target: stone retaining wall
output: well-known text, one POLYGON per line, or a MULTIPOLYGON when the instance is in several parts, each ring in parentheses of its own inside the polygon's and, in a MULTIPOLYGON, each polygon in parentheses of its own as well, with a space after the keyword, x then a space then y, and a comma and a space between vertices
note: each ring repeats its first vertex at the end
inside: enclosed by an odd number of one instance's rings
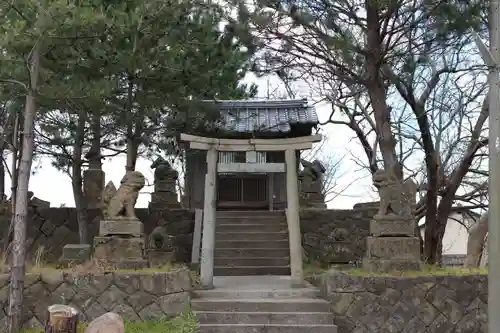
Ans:
MULTIPOLYGON (((301 226, 303 237, 303 244, 309 258, 324 263, 346 263, 358 260, 362 257, 365 250, 365 238, 368 233, 369 221, 376 211, 372 208, 361 207, 350 210, 301 209, 301 226)), ((33 255, 39 248, 43 247, 44 261, 55 262, 61 257, 63 245, 79 242, 76 209, 72 208, 46 208, 48 209, 30 210, 27 233, 28 253, 33 255)), ((145 231, 148 235, 157 225, 165 225, 169 233, 175 237, 176 260, 180 262, 189 262, 191 258, 192 240, 192 234, 194 230, 194 212, 182 209, 160 210, 136 209, 137 216, 144 223, 145 231)), ((89 233, 91 237, 96 236, 98 231, 98 222, 100 218, 100 210, 89 210, 89 233)), ((9 222, 4 217, 0 230, 0 246, 5 243, 9 222)))
POLYGON ((475 333, 484 332, 487 324, 487 275, 451 276, 401 277, 361 277, 351 276, 336 272, 330 272, 318 277, 314 278, 312 282, 320 287, 325 298, 331 302, 331 308, 339 333, 459 333, 475 333))
MULTIPOLYGON (((113 273, 93 274, 64 273, 55 271, 39 274, 27 274, 25 280, 23 319, 25 328, 34 328, 41 327, 46 318, 47 307, 53 304, 65 304, 74 306, 81 311, 80 321, 89 321, 109 311, 119 313, 126 320, 140 320, 157 319, 174 316, 189 309, 190 295, 192 285, 188 269, 181 269, 177 271, 161 273, 113 273)), ((0 275, 0 332, 6 327, 8 300, 8 275, 0 275)))
POLYGON ((330 210, 312 209, 302 210, 300 215, 301 225, 301 230, 303 237, 303 246, 309 260, 314 260, 326 264, 340 263, 341 264, 353 262, 360 260, 364 255, 366 248, 365 240, 369 233, 369 222, 375 213, 376 209, 363 207, 350 210, 330 210))
MULTIPOLYGON (((64 245, 74 243, 79 243, 78 230, 76 211, 74 208, 47 208, 38 210, 30 209, 29 217, 27 225, 27 235, 28 253, 32 255, 39 249, 43 247, 44 260, 50 262, 54 262, 58 260, 62 254, 62 249, 64 245)), ((181 262, 188 262, 191 256, 192 240, 192 235, 194 228, 194 212, 182 209, 164 210, 135 209, 138 217, 144 224, 145 231, 148 235, 157 225, 165 225, 168 232, 175 236, 174 245, 177 251, 177 260, 181 262)), ((89 210, 89 233, 92 238, 97 235, 99 222, 101 218, 101 214, 100 210, 89 210)), ((5 244, 9 223, 4 217, 0 231, 0 235, 1 245, 5 244)))

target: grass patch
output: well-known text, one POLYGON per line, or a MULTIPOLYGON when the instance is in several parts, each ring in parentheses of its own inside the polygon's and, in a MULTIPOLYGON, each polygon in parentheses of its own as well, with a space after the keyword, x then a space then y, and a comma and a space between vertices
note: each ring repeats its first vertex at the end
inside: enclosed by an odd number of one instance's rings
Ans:
POLYGON ((102 260, 91 260, 82 264, 71 264, 66 266, 62 266, 57 264, 27 265, 26 269, 27 273, 41 274, 47 272, 55 271, 73 273, 98 273, 121 272, 125 273, 136 272, 148 273, 163 272, 170 272, 178 270, 185 267, 184 265, 180 264, 167 263, 163 265, 156 266, 137 269, 127 269, 119 268, 102 260))
MULTIPOLYGON (((148 273, 176 271, 186 266, 181 264, 168 263, 152 267, 137 269, 126 269, 118 268, 104 260, 90 260, 82 264, 71 264, 63 266, 59 264, 49 263, 45 260, 45 250, 43 246, 36 249, 34 254, 26 263, 26 273, 41 274, 55 271, 73 273, 89 273, 126 272, 141 272, 148 273)), ((7 251, 0 256, 0 273, 8 273, 10 269, 8 261, 10 251, 10 247, 7 251)))
POLYGON ((444 276, 449 275, 460 276, 467 275, 488 274, 488 268, 478 268, 450 267, 440 267, 432 265, 423 265, 423 269, 420 271, 409 270, 407 271, 395 271, 384 273, 378 273, 365 271, 360 268, 354 268, 343 271, 344 273, 355 276, 397 276, 408 277, 431 276, 444 276))
MULTIPOLYGON (((197 320, 194 314, 188 312, 171 319, 161 319, 153 321, 147 321, 125 322, 125 332, 128 333, 193 333, 197 332, 197 320)), ((87 326, 87 323, 79 323, 77 333, 83 333, 87 326)), ((28 329, 23 331, 23 333, 43 333, 43 329, 28 329)))
POLYGON ((394 271, 383 273, 366 271, 359 267, 350 267, 334 265, 327 267, 323 265, 313 264, 307 263, 309 264, 304 264, 304 273, 306 277, 311 277, 321 275, 332 269, 337 270, 345 274, 356 276, 361 276, 372 277, 377 276, 400 277, 409 277, 432 276, 442 276, 451 275, 460 276, 469 275, 488 274, 488 268, 475 268, 453 267, 440 267, 433 265, 424 265, 421 271, 412 270, 404 271, 394 271))

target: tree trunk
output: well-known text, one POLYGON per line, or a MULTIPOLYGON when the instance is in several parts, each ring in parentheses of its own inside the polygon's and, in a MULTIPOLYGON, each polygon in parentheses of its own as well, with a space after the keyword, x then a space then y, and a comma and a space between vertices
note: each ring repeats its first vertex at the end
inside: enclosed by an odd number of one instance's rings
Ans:
POLYGON ((39 73, 40 49, 40 38, 36 43, 32 51, 31 61, 30 82, 26 98, 23 127, 22 153, 20 162, 17 189, 16 194, 15 217, 12 258, 9 293, 8 322, 8 333, 16 333, 20 332, 22 325, 22 311, 26 253, 26 227, 28 208, 28 193, 32 162, 33 158, 34 132, 36 113, 36 96, 37 84, 39 73))
POLYGON ((438 152, 436 152, 428 119, 425 110, 425 106, 413 100, 411 100, 412 108, 417 120, 418 125, 421 133, 425 158, 427 178, 426 207, 425 221, 424 254, 424 259, 427 264, 435 264, 439 262, 436 257, 437 251, 437 247, 439 242, 437 232, 438 223, 437 220, 437 199, 439 182, 438 173, 439 164, 438 163, 438 152))
POLYGON ((394 171, 397 177, 402 179, 402 170, 395 150, 396 142, 391 130, 390 109, 387 104, 386 97, 386 91, 381 73, 380 63, 383 59, 382 38, 380 35, 380 23, 378 1, 372 1, 366 0, 367 22, 367 33, 366 31, 368 55, 366 58, 366 68, 369 79, 365 82, 370 100, 372 104, 380 150, 383 160, 385 169, 394 171))
POLYGON ((487 234, 484 241, 483 248, 483 249, 480 260, 479 265, 480 268, 484 268, 488 267, 488 234, 487 234))
POLYGON ((92 130, 92 136, 91 145, 89 153, 89 169, 95 169, 102 170, 101 149, 101 133, 100 135, 101 127, 101 121, 100 114, 93 114, 91 119, 92 125, 91 124, 92 130))
POLYGON ((56 305, 49 306, 47 312, 47 319, 45 323, 44 333, 76 333, 78 324, 78 312, 75 308, 65 305, 54 304, 56 305))
POLYGON ((433 233, 436 241, 433 245, 434 247, 428 251, 432 252, 435 256, 436 263, 440 264, 442 255, 442 244, 448 219, 452 209, 456 193, 464 177, 468 172, 478 150, 479 149, 487 144, 487 140, 480 140, 480 136, 483 126, 489 115, 488 102, 488 96, 483 103, 481 112, 473 129, 470 141, 466 149, 465 153, 457 167, 453 170, 438 206, 437 213, 435 234, 433 233))
POLYGON ((0 201, 3 201, 5 197, 5 176, 6 176, 4 163, 5 163, 4 157, 4 153, 3 142, 0 142, 0 190, 0 201))
POLYGON ((14 229, 15 219, 15 215, 14 215, 16 204, 16 197, 18 178, 18 167, 17 160, 18 162, 19 144, 19 135, 18 137, 19 129, 19 115, 16 115, 13 128, 12 139, 12 146, 11 150, 12 154, 11 167, 11 196, 10 200, 11 210, 11 220, 9 226, 8 234, 4 245, 3 252, 6 253, 8 249, 11 244, 12 234, 14 229))
POLYGON ((435 238, 435 243, 433 243, 433 254, 435 258, 435 264, 442 265, 442 244, 445 233, 448 220, 453 204, 453 202, 455 195, 454 193, 448 192, 441 198, 438 208, 437 212, 435 233, 433 234, 435 238))
MULTIPOLYGON (((19 134, 20 118, 23 118, 19 115, 17 115, 15 121, 13 132, 12 153, 11 170, 12 174, 11 185, 11 198, 12 212, 16 211, 15 210, 16 197, 15 193, 17 192, 18 176, 19 173, 18 158, 22 152, 22 144, 20 148, 20 145, 21 138, 19 134)), ((13 229, 13 222, 12 227, 13 229)))
POLYGON ((418 223, 416 223, 415 229, 415 233, 419 240, 420 256, 421 260, 424 261, 424 239, 423 239, 421 231, 419 225, 418 227, 418 223))
POLYGON ((467 256, 465 261, 464 266, 468 268, 475 268, 479 267, 480 262, 484 247, 487 233, 488 233, 488 211, 479 218, 479 219, 469 232, 467 244, 467 256))
POLYGON ((88 217, 83 190, 82 167, 82 149, 84 138, 86 120, 83 114, 79 114, 78 123, 75 136, 75 141, 73 149, 72 162, 72 186, 77 216, 78 227, 80 244, 88 244, 88 217))
MULTIPOLYGON (((138 151, 138 146, 135 141, 134 138, 133 130, 131 130, 130 133, 130 137, 127 138, 127 150, 126 155, 127 153, 126 171, 134 171, 136 166, 138 151)), ((129 126, 132 127, 132 125, 129 126)))
POLYGON ((127 141, 126 154, 127 158, 126 163, 126 171, 134 171, 136 166, 137 154, 138 147, 135 142, 134 121, 134 116, 132 108, 133 106, 133 91, 134 85, 132 81, 130 74, 129 76, 128 82, 127 97, 127 122, 127 141))

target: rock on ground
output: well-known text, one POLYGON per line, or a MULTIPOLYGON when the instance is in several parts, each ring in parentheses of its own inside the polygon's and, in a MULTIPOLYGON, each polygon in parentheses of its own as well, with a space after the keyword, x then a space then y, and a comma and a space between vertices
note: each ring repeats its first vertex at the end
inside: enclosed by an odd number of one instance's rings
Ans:
POLYGON ((95 319, 89 324, 84 333, 124 333, 125 331, 124 324, 123 320, 121 316, 117 314, 112 312, 108 312, 99 317, 95 319))

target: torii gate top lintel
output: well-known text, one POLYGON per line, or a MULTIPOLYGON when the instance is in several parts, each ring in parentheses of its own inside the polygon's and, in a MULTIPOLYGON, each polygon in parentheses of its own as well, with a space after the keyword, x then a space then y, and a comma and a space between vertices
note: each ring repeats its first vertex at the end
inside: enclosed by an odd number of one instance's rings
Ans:
POLYGON ((274 151, 301 150, 312 149, 312 144, 322 141, 322 136, 318 134, 314 135, 300 137, 290 138, 258 139, 223 139, 204 137, 182 133, 180 136, 180 141, 190 144, 188 148, 200 150, 209 150, 214 149, 218 151, 274 151))

